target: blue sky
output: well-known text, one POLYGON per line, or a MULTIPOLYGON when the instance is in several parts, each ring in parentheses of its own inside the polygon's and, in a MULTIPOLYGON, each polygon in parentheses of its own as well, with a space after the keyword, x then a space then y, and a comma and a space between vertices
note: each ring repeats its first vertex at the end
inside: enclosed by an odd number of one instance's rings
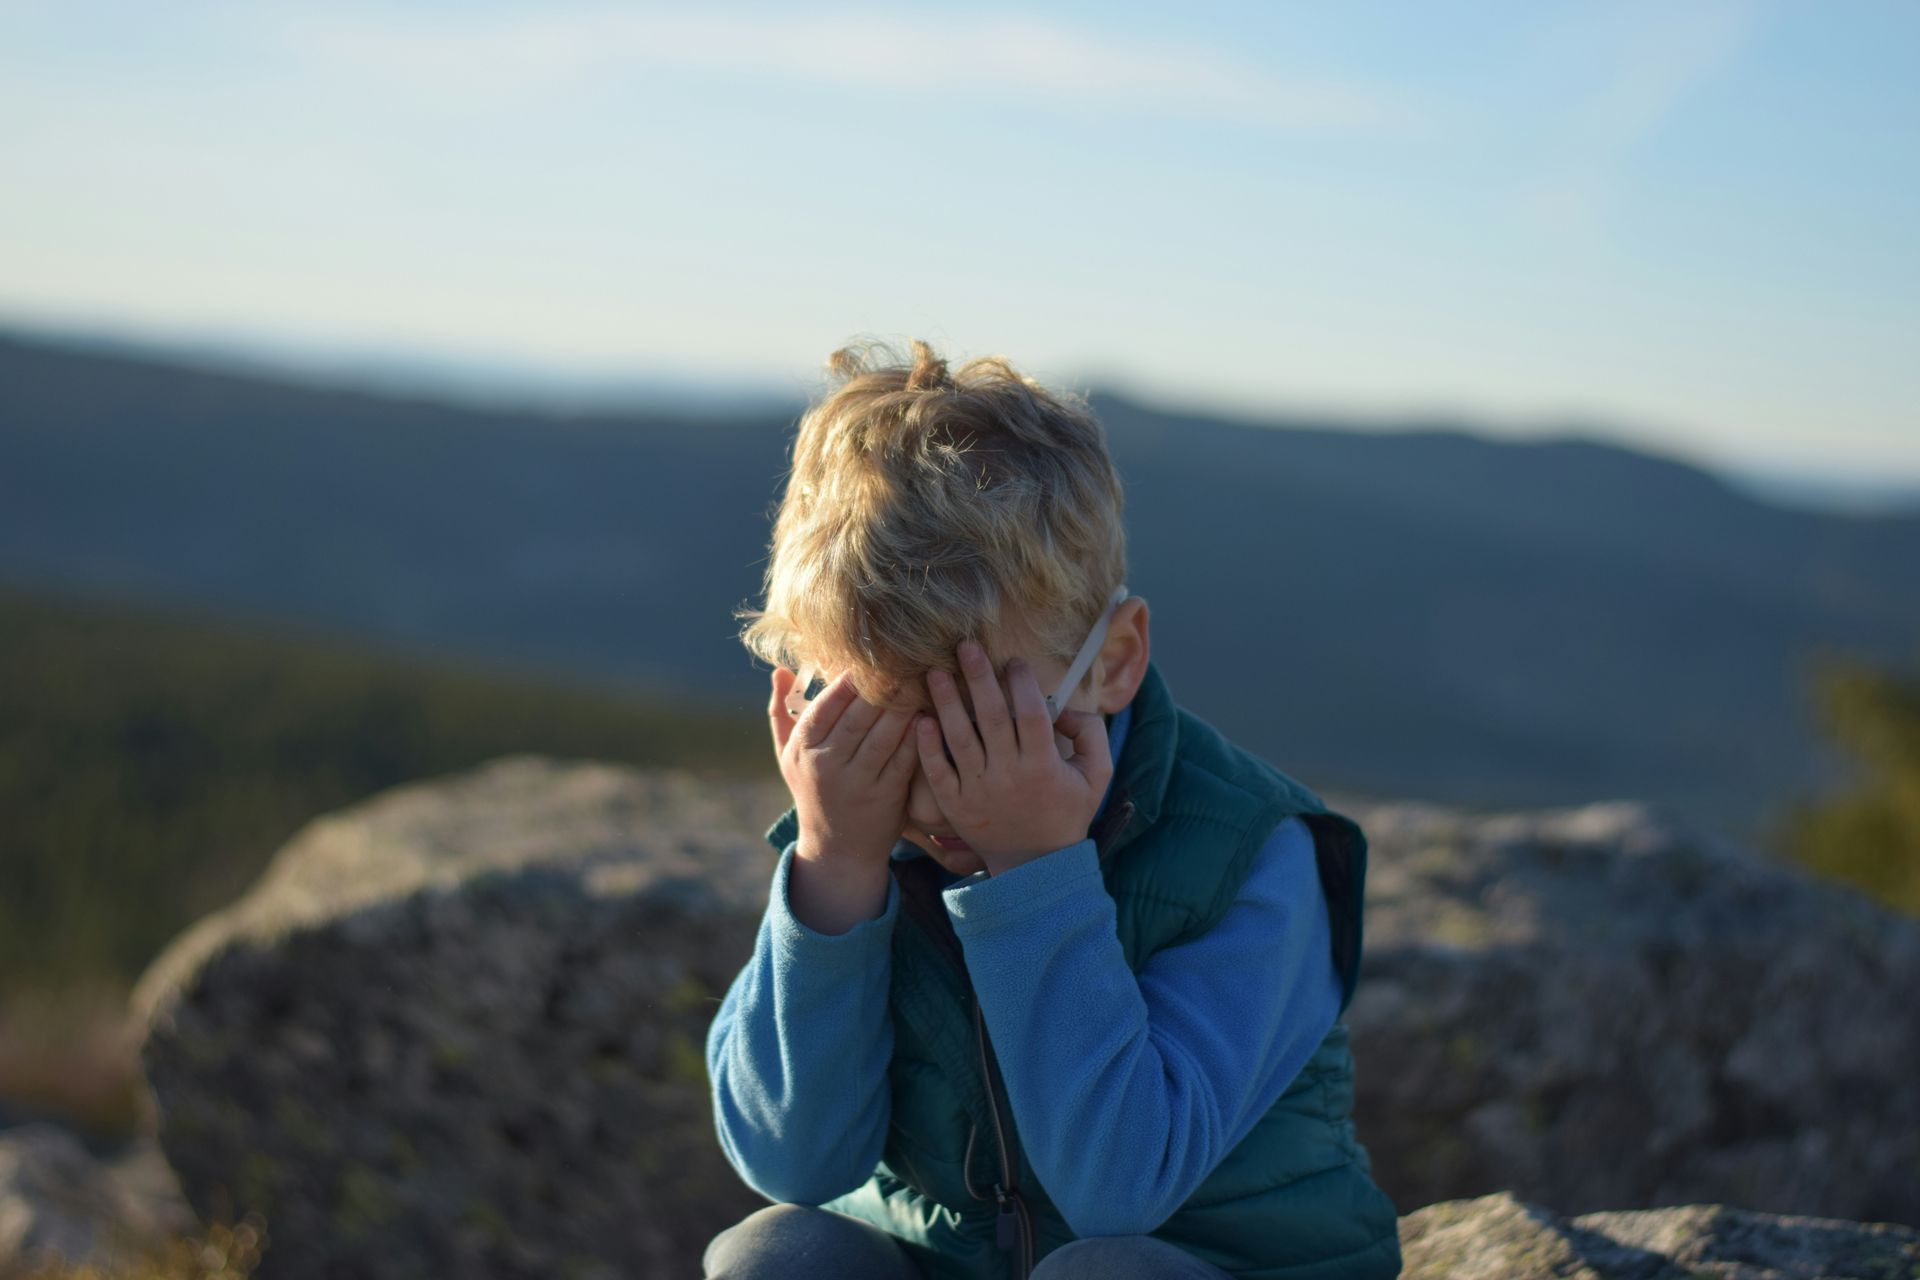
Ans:
POLYGON ((9 320, 444 356, 586 371, 660 370, 814 390, 827 352, 859 336, 928 337, 954 358, 997 352, 1047 380, 1225 412, 1446 413, 1523 436, 1571 422, 1685 458, 1920 480, 1920 11, 1914 3, 1028 4, 1017 7, 430 3, 0 3, 0 314, 9 320))

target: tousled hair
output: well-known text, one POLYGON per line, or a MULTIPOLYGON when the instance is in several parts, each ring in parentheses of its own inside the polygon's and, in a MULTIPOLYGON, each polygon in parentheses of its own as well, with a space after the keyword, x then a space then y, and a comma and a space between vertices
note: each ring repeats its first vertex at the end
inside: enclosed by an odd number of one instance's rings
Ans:
POLYGON ((763 661, 797 670, 810 662, 828 676, 850 669, 861 697, 887 705, 932 667, 954 671, 953 650, 963 636, 979 639, 998 663, 1016 649, 1069 662, 1126 573, 1123 488, 1100 425, 1081 395, 1052 392, 996 356, 975 358, 954 371, 925 342, 915 339, 910 361, 879 340, 856 343, 830 355, 828 389, 800 418, 785 489, 774 523, 761 608, 737 608, 743 645, 763 661))

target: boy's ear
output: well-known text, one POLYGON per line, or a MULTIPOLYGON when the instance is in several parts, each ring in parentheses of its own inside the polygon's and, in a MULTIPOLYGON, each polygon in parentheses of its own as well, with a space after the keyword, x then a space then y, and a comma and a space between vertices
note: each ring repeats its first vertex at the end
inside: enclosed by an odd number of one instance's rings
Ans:
POLYGON ((1150 655, 1150 610, 1144 597, 1128 596, 1116 609, 1099 653, 1098 666, 1101 672, 1097 706, 1101 714, 1115 714, 1131 702, 1144 678, 1150 655))

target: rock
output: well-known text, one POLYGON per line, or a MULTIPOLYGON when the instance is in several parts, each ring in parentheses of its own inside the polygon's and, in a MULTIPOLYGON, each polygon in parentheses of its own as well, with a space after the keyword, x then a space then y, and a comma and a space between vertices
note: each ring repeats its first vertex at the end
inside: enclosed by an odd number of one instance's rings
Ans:
POLYGON ((1404 1280, 1691 1280, 1718 1277, 1735 1280, 1903 1280, 1920 1274, 1920 1232, 1897 1224, 1852 1222, 1820 1217, 1756 1213, 1715 1204, 1593 1213, 1567 1218, 1503 1192, 1433 1204, 1400 1218, 1404 1280))
POLYGON ((704 1068, 704 1030, 751 946, 774 858, 762 832, 790 801, 779 783, 702 783, 691 775, 512 756, 454 778, 396 788, 301 829, 245 898, 188 930, 142 977, 133 1000, 158 1136, 196 1211, 205 1217, 261 1212, 271 1238, 261 1276, 624 1276, 683 1273, 714 1233, 766 1203, 734 1176, 715 1140, 704 1068))
MULTIPOLYGON (((764 1204, 727 1166, 714 1134, 702 1050, 714 1010, 751 948, 775 859, 762 833, 790 801, 778 780, 717 783, 682 774, 516 755, 459 775, 397 788, 303 827, 246 897, 188 930, 148 969, 133 995, 156 1133, 195 1211, 208 1220, 262 1213, 272 1242, 260 1276, 691 1276, 710 1237, 764 1204)), ((1423 806, 1341 804, 1367 827, 1371 845, 1366 969, 1353 1006, 1358 1129, 1381 1183, 1403 1208, 1508 1188, 1537 1215, 1717 1201, 1772 1212, 1913 1222, 1919 1167, 1914 1013, 1900 1004, 1920 976, 1917 929, 1853 895, 1692 839, 1634 805, 1478 817, 1423 806)))
POLYGON ((34 1122, 0 1132, 0 1277, 22 1274, 38 1264, 61 1261, 102 1266, 155 1250, 167 1239, 194 1226, 192 1216, 156 1146, 141 1142, 116 1161, 96 1159, 74 1135, 52 1123, 34 1122))
POLYGON ((1856 892, 1694 837, 1639 804, 1618 803, 1481 817, 1418 804, 1351 805, 1371 843, 1363 976, 1347 1014, 1356 1060, 1356 1127, 1382 1186, 1403 1207, 1504 1189, 1562 1212, 1706 1202, 1854 1220, 1920 1223, 1920 920, 1890 913, 1856 892))

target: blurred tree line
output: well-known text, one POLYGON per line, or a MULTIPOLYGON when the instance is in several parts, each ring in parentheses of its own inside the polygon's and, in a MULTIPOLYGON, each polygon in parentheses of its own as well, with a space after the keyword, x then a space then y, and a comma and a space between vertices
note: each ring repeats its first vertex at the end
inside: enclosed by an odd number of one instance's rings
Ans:
POLYGON ((185 924, 238 895, 301 823, 387 787, 521 752, 736 773, 773 768, 762 721, 442 661, 400 657, 286 631, 180 615, 144 615, 0 590, 0 835, 0 999, 17 988, 105 973, 129 980, 185 924))
POLYGON ((1849 883, 1895 909, 1920 917, 1920 671, 1885 670, 1855 659, 1827 657, 1811 666, 1816 709, 1823 729, 1861 768, 1853 784, 1828 796, 1795 803, 1783 819, 1772 849, 1819 875, 1849 883))
POLYGON ((0 1125, 20 1109, 57 1114, 100 1136, 125 1130, 133 1103, 133 1064, 114 1044, 130 985, 159 950, 195 919, 237 898, 304 822, 389 787, 521 752, 739 775, 774 770, 763 714, 749 717, 451 661, 395 655, 286 628, 115 607, 0 585, 0 1125))

